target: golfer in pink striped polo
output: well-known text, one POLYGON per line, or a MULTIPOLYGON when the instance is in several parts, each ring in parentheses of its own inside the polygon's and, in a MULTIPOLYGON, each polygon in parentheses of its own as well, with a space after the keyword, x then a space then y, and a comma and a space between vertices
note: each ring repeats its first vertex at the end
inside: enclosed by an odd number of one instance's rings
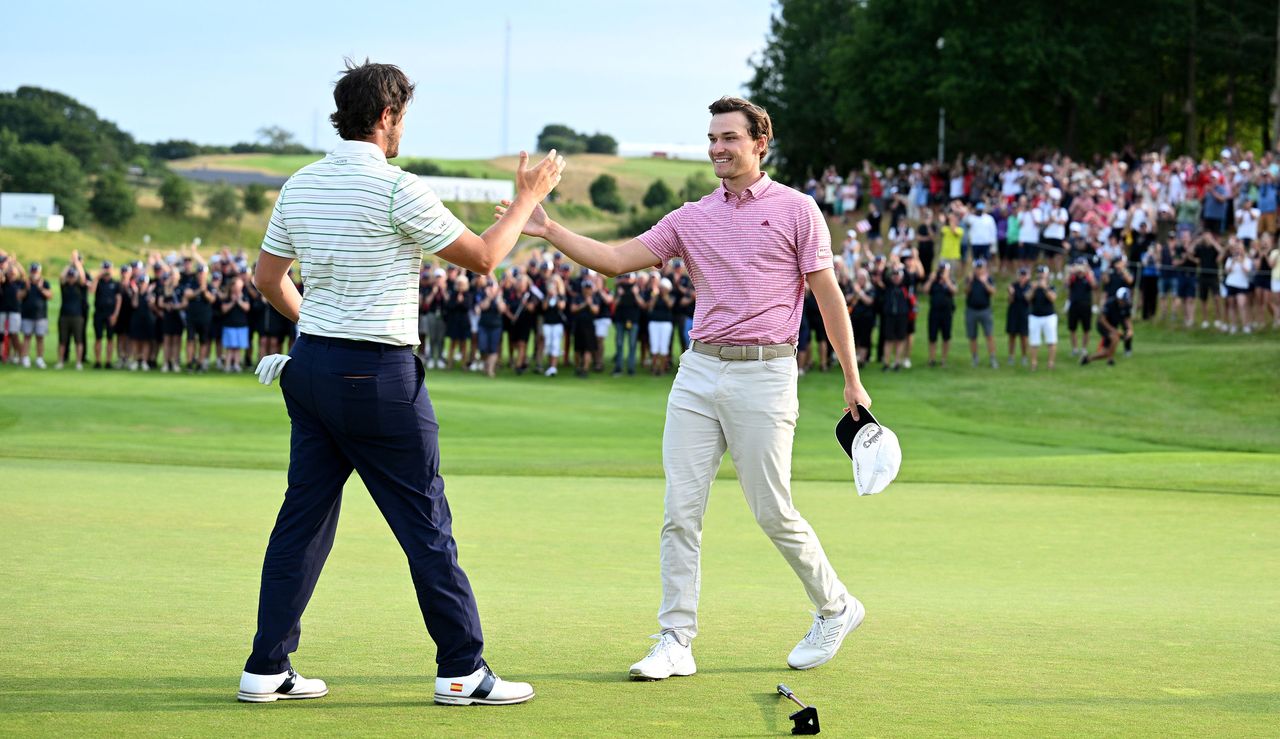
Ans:
POLYGON ((629 670, 633 679, 654 680, 697 672, 690 644, 697 632, 702 522, 712 481, 726 450, 731 454, 745 497, 759 524, 797 574, 816 610, 812 627, 787 658, 794 669, 812 669, 832 659, 847 634, 861 622, 866 611, 839 580, 811 526, 794 507, 790 490, 792 446, 798 411, 795 356, 806 279, 818 301, 829 339, 845 375, 844 407, 871 406, 857 371, 850 320, 833 271, 829 230, 814 200, 769 178, 760 168, 773 132, 767 111, 743 99, 726 97, 710 105, 709 154, 722 185, 698 202, 684 204, 642 235, 616 248, 571 232, 537 209, 525 229, 527 235, 544 238, 578 263, 611 276, 648 267, 680 256, 687 266, 697 294, 691 349, 683 355, 669 397, 663 443, 666 496, 660 551, 662 591, 657 645, 629 670))

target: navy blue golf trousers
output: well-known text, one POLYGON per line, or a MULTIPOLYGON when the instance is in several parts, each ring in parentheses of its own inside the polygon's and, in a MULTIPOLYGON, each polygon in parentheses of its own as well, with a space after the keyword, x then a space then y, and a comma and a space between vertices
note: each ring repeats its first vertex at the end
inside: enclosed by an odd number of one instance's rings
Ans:
POLYGON ((279 380, 292 426, 288 487, 265 553, 260 591, 257 631, 245 671, 256 674, 277 674, 291 669, 289 655, 298 648, 301 618, 334 541, 343 486, 353 470, 358 473, 405 553, 427 630, 437 647, 437 676, 454 677, 473 673, 482 663, 483 640, 476 603, 468 580, 458 563, 450 512, 439 471, 438 426, 423 381, 425 373, 411 349, 303 335, 296 344, 279 380))

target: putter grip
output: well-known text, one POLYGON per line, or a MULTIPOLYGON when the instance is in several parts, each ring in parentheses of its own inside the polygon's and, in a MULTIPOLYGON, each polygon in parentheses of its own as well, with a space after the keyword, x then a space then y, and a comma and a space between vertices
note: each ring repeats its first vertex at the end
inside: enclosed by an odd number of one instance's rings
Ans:
POLYGON ((778 684, 777 688, 777 692, 786 697, 794 699, 794 695, 790 689, 784 684, 778 684))

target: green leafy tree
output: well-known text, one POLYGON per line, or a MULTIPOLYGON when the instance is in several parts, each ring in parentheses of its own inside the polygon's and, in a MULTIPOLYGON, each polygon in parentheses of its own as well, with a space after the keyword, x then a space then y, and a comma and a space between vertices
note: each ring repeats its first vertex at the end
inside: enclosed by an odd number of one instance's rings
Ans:
POLYGON ((668 208, 672 205, 675 198, 675 194, 671 189, 663 180, 659 179, 654 181, 643 196, 642 203, 645 208, 668 208))
POLYGON ((579 139, 579 134, 571 128, 563 124, 547 124, 539 134, 537 140, 537 150, 544 152, 554 148, 562 152, 564 144, 569 141, 573 141, 579 139))
POLYGON ((680 200, 684 202, 696 202, 716 188, 716 182, 702 172, 698 172, 686 178, 686 182, 680 193, 680 200))
POLYGON ((186 179, 172 173, 168 173, 160 185, 158 193, 162 202, 162 210, 171 215, 181 217, 188 213, 193 203, 194 198, 191 186, 186 179))
POLYGON ((108 227, 119 227, 128 222, 137 213, 137 205, 134 191, 126 182, 120 170, 113 169, 101 174, 97 180, 89 206, 95 220, 108 227))
POLYGON ((34 143, 21 143, 13 132, 0 129, 0 191, 54 194, 55 203, 67 226, 76 227, 84 224, 88 211, 85 193, 85 177, 77 159, 59 145, 46 145, 34 143))
POLYGON ((255 214, 263 212, 267 206, 265 194, 265 187, 257 183, 251 183, 243 190, 243 206, 245 211, 251 213, 255 214))
POLYGON ((625 207, 618 190, 617 180, 613 176, 606 174, 602 174, 589 185, 589 194, 593 205, 599 209, 615 213, 620 213, 624 211, 625 207))
POLYGON ((0 128, 9 128, 23 143, 58 144, 77 159, 83 172, 98 172, 101 167, 119 165, 144 152, 143 147, 135 142, 132 136, 120 130, 114 123, 101 119, 94 110, 65 94, 36 87, 24 86, 13 92, 0 92, 0 128))
POLYGON ((586 138, 586 151, 589 153, 616 155, 618 150, 618 143, 612 136, 598 132, 586 138))
POLYGON ((211 223, 216 225, 228 221, 232 221, 238 225, 243 215, 240 198, 234 187, 219 181, 208 193, 205 199, 205 206, 208 212, 211 223))

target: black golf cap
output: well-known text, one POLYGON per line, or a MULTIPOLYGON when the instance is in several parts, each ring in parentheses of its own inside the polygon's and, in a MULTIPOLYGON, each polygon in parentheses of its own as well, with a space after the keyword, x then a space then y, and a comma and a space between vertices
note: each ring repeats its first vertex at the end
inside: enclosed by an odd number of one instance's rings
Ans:
POLYGON ((854 420, 851 412, 846 412, 836 426, 835 435, 843 451, 852 459, 852 445, 854 438, 860 429, 869 424, 880 425, 870 411, 860 405, 856 407, 860 418, 854 420))

